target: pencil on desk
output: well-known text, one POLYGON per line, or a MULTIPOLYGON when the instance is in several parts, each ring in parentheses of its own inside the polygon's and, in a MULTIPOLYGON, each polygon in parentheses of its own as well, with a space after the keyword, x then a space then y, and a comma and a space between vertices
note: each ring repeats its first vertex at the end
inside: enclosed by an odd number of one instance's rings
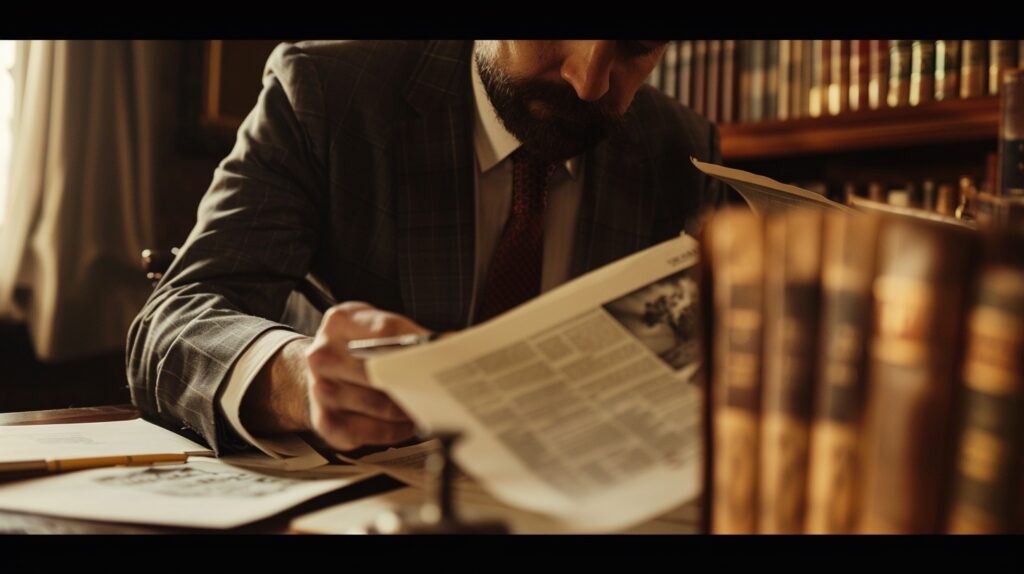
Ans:
POLYGON ((74 470, 119 466, 145 466, 163 463, 179 463, 186 462, 189 454, 183 453, 176 454, 151 454, 129 455, 43 460, 20 461, 0 464, 0 478, 35 476, 74 470))

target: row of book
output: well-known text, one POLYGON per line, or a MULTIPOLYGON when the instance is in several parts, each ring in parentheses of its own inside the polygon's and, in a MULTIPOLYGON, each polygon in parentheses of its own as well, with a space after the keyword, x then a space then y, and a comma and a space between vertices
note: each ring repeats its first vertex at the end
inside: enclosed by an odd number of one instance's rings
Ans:
POLYGON ((648 82, 716 123, 744 123, 837 115, 850 111, 918 105, 932 101, 974 97, 999 93, 1002 70, 1024 66, 1024 40, 695 40, 670 42, 660 63, 648 78, 648 82))
POLYGON ((1024 235, 992 227, 982 231, 910 217, 872 213, 792 212, 761 217, 734 207, 712 215, 702 238, 705 304, 708 377, 707 442, 708 525, 714 533, 985 533, 1024 532, 1024 235))

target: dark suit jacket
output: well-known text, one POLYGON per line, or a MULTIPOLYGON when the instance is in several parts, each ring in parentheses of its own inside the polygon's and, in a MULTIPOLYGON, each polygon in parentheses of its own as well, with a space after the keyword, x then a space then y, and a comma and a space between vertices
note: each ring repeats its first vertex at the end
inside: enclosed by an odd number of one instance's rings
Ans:
MULTIPOLYGON (((127 345, 127 369, 134 404, 148 415, 198 431, 218 452, 240 441, 216 412, 214 397, 239 355, 262 333, 276 326, 293 285, 312 269, 339 300, 360 300, 404 314, 430 329, 455 330, 466 326, 474 274, 474 102, 470 74, 471 42, 374 41, 370 42, 313 42, 279 46, 268 60, 260 100, 240 128, 235 147, 218 169, 199 207, 197 223, 179 255, 131 327, 127 345)), ((572 275, 578 275, 673 236, 693 222, 701 208, 719 200, 720 190, 688 162, 691 155, 706 161, 719 162, 717 132, 710 123, 645 84, 626 113, 625 128, 586 154, 584 188, 575 236, 572 275)))

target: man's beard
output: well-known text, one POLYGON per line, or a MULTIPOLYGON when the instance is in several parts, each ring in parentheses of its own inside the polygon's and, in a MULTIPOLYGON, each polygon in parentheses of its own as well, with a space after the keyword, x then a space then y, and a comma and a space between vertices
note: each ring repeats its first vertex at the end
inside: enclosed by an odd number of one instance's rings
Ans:
POLYGON ((541 158, 550 161, 563 161, 578 155, 603 139, 622 122, 622 116, 598 102, 582 101, 568 83, 555 83, 533 79, 515 79, 489 61, 487 57, 478 52, 474 56, 483 85, 499 119, 506 129, 522 143, 524 149, 541 158), (545 113, 541 116, 530 110, 530 103, 543 107, 545 113))

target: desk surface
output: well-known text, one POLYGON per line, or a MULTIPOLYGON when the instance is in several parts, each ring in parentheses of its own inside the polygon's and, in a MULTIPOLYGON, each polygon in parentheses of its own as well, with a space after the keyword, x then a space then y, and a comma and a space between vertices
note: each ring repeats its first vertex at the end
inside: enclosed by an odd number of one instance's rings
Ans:
MULTIPOLYGON (((231 530, 206 530, 81 520, 55 517, 0 510, 0 533, 102 534, 114 533, 133 534, 170 533, 287 533, 290 522, 294 517, 341 503, 385 492, 403 486, 397 480, 381 475, 357 483, 308 501, 278 515, 231 530)), ((131 405, 109 406, 10 413, 0 413, 0 425, 19 425, 96 422, 133 419, 139 417, 139 412, 131 405)))

